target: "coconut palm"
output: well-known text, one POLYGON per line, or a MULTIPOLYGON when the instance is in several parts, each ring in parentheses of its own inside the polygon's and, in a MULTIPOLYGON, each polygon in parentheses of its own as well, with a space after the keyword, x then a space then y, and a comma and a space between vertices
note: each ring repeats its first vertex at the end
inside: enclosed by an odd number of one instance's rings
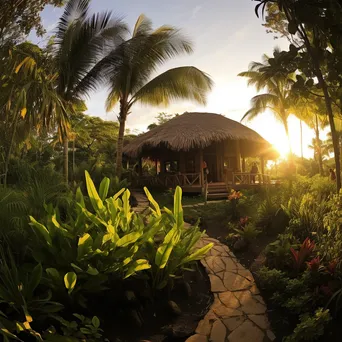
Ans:
POLYGON ((288 140, 290 155, 292 155, 292 150, 290 140, 288 124, 288 120, 290 113, 290 109, 293 103, 293 97, 291 91, 292 86, 294 82, 292 75, 282 71, 282 69, 277 67, 277 60, 281 55, 280 50, 276 49, 274 51, 274 59, 264 54, 262 62, 252 62, 249 67, 249 70, 241 73, 237 76, 245 77, 248 78, 248 85, 254 85, 259 93, 263 89, 264 93, 254 96, 251 100, 251 108, 246 112, 241 120, 251 120, 268 110, 272 112, 277 120, 281 122, 285 130, 288 140))
POLYGON ((2 146, 5 152, 4 163, 4 184, 6 185, 10 159, 16 145, 24 141, 33 130, 40 130, 43 128, 51 128, 57 117, 62 124, 65 117, 65 113, 63 104, 57 95, 55 89, 55 83, 56 75, 52 74, 47 67, 49 59, 38 46, 30 43, 23 43, 7 50, 2 56, 2 63, 0 69, 2 76, 0 83, 2 91, 0 95, 0 129, 2 141, 2 146))
MULTIPOLYGON (((115 43, 122 40, 121 36, 126 30, 126 26, 119 20, 112 20, 110 12, 105 12, 101 14, 97 13, 89 16, 89 6, 90 0, 70 0, 67 4, 58 24, 55 39, 55 51, 56 69, 59 76, 58 78, 57 91, 59 95, 65 103, 66 109, 69 114, 73 112, 73 107, 86 97, 92 91, 96 89, 99 84, 97 79, 88 77, 88 75, 96 65, 113 47, 115 43)), ((60 132, 63 140, 64 150, 64 176, 68 181, 68 142, 69 138, 67 130, 60 132)))
MULTIPOLYGON (((181 54, 188 54, 192 52, 192 45, 176 28, 169 26, 162 26, 154 30, 151 21, 141 14, 136 23, 131 37, 114 49, 100 65, 98 70, 109 85, 109 93, 106 106, 108 112, 119 102, 119 112, 118 119, 120 124, 117 144, 116 167, 117 174, 120 178, 122 171, 122 151, 126 120, 131 111, 132 106, 136 103, 156 106, 161 104, 167 105, 173 100, 191 100, 205 105, 207 92, 212 88, 212 82, 208 75, 192 66, 186 66, 170 69, 153 78, 159 66, 181 54)), ((98 75, 94 73, 93 77, 96 79, 98 75)))

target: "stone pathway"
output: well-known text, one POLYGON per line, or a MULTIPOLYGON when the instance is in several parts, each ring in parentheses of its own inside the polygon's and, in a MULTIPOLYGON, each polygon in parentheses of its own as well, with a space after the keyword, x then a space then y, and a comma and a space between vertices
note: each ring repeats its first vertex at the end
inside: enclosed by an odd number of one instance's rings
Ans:
POLYGON ((211 242, 215 245, 201 262, 206 269, 210 279, 211 289, 214 295, 214 301, 204 319, 200 321, 196 330, 196 334, 187 339, 186 342, 247 342, 251 341, 256 342, 267 342, 274 341, 276 337, 270 329, 270 325, 267 317, 266 306, 257 288, 252 274, 239 263, 236 258, 226 245, 224 245, 217 240, 209 237, 203 237, 197 247, 199 248, 211 242))
MULTIPOLYGON (((208 312, 198 325, 194 335, 187 339, 186 342, 268 342, 275 341, 276 337, 270 329, 270 325, 267 317, 267 308, 261 296, 250 271, 244 268, 238 261, 228 247, 216 239, 208 237, 206 234, 199 242, 196 247, 200 248, 209 243, 214 243, 213 247, 201 262, 205 268, 209 276, 211 285, 211 290, 214 296, 214 301, 208 312)), ((133 193, 138 202, 138 207, 132 208, 137 212, 143 212, 149 205, 147 198, 143 193, 133 193)))

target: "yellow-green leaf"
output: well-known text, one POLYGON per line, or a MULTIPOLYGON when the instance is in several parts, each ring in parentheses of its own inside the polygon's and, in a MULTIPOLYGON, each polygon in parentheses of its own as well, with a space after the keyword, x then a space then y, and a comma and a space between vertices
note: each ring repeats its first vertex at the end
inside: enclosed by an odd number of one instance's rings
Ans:
POLYGON ((124 236, 117 241, 116 244, 119 247, 125 247, 136 242, 140 237, 142 234, 138 232, 132 232, 134 233, 130 233, 124 236))
POLYGON ((143 259, 139 259, 135 261, 128 267, 128 269, 124 278, 126 279, 127 278, 138 272, 143 270, 150 269, 151 267, 151 266, 147 260, 143 259))
POLYGON ((86 182, 87 192, 88 190, 88 195, 90 199, 92 205, 95 211, 102 211, 104 207, 103 203, 97 191, 88 171, 85 171, 86 182))
POLYGON ((195 252, 188 256, 183 259, 179 265, 183 265, 183 264, 198 260, 201 260, 209 251, 213 246, 214 245, 213 243, 209 243, 209 244, 195 251, 195 252))
POLYGON ((47 243, 47 244, 52 245, 52 240, 49 232, 46 227, 38 222, 31 216, 29 216, 31 222, 30 225, 36 229, 44 238, 47 243))
POLYGON ((154 208, 153 210, 151 207, 151 209, 155 216, 161 216, 161 212, 160 208, 158 204, 154 199, 153 197, 149 191, 145 186, 144 189, 144 190, 147 197, 149 201, 154 208))
POLYGON ((64 279, 64 283, 67 290, 70 295, 72 291, 73 291, 77 281, 77 277, 76 273, 72 272, 69 272, 65 274, 64 279))

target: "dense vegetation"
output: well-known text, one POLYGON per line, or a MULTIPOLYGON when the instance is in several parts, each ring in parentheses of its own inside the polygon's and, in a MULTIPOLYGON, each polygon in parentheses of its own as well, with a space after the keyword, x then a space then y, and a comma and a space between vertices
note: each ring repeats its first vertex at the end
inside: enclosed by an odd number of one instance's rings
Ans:
MULTIPOLYGON (((338 0, 257 0, 256 14, 264 16, 267 31, 287 38, 290 42, 289 51, 274 50, 273 56, 264 55, 262 63, 253 62, 248 71, 240 74, 261 92, 253 98, 251 107, 244 119, 256 119, 267 109, 271 109, 289 136, 288 119, 292 113, 314 130, 315 137, 312 143, 313 159, 307 160, 290 154, 288 160, 269 166, 269 174, 282 182, 274 187, 258 191, 232 191, 227 202, 185 209, 185 220, 195 225, 184 230, 181 188, 153 192, 158 201, 145 189, 152 208, 145 215, 135 214, 130 207, 134 201, 128 189, 134 179, 133 169, 123 167, 122 148, 131 137, 125 130, 126 117, 133 111, 135 103, 154 105, 184 99, 203 104, 213 83, 206 73, 191 66, 170 69, 153 78, 159 66, 179 55, 192 53, 192 45, 177 28, 167 25, 154 29, 150 20, 141 15, 131 32, 125 23, 108 12, 90 14, 89 0, 25 0, 2 2, 0 17, 0 332, 5 341, 104 341, 108 336, 106 325, 114 317, 130 317, 138 327, 143 324, 145 303, 167 301, 176 283, 181 283, 187 288, 185 276, 210 249, 211 244, 197 251, 194 247, 203 234, 196 222, 200 220, 203 228, 229 245, 245 265, 255 271, 259 286, 268 302, 273 330, 286 341, 329 340, 339 336, 338 322, 341 316, 342 282, 342 204, 341 200, 342 112, 342 55, 341 46, 342 8, 338 0), (35 45, 24 39, 34 29, 39 36, 44 35, 40 14, 46 5, 66 6, 53 35, 46 45, 35 45), (107 110, 118 109, 118 123, 86 115, 85 99, 101 86, 109 87, 107 110), (324 127, 330 130, 327 141, 321 141, 320 132, 324 127), (336 169, 336 179, 326 177, 329 168, 336 169)), ((172 118, 172 114, 161 113, 150 129, 172 118)), ((144 171, 154 173, 154 163, 146 162, 144 171)), ((202 197, 187 198, 188 205, 202 201, 202 197)))

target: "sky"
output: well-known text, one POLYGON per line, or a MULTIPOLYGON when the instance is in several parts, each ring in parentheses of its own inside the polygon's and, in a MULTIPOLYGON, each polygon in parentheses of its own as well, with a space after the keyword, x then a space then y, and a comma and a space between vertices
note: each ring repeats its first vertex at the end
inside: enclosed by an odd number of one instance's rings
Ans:
MULTIPOLYGON (((175 102, 166 108, 135 105, 127 121, 127 128, 137 132, 144 132, 148 125, 153 122, 159 112, 179 113, 195 111, 219 113, 239 122, 250 105, 250 100, 256 93, 256 89, 247 86, 247 80, 237 76, 239 72, 247 70, 251 61, 259 61, 264 53, 270 55, 276 45, 284 49, 288 49, 288 42, 284 40, 275 40, 271 34, 267 34, 262 24, 262 20, 257 18, 254 12, 255 2, 250 0, 175 0, 171 1, 161 0, 127 0, 123 1, 103 0, 93 0, 91 6, 93 11, 111 10, 114 16, 122 18, 128 23, 129 27, 133 27, 138 16, 142 13, 151 19, 155 27, 167 24, 181 28, 183 33, 194 43, 194 54, 178 57, 162 66, 160 72, 173 67, 191 65, 196 67, 209 74, 215 83, 213 90, 208 96, 207 106, 201 106, 188 102, 175 102)), ((287 153, 287 139, 282 125, 275 120, 271 113, 264 113, 252 121, 244 124, 256 131, 275 146, 283 154, 287 153)), ((116 120, 118 112, 117 108, 112 112, 106 113, 104 106, 107 93, 107 89, 101 89, 87 100, 88 114, 108 120, 116 120)), ((62 10, 47 6, 42 15, 43 23, 48 30, 48 34, 52 34, 62 10)), ((296 118, 290 117, 289 124, 291 135, 291 143, 294 153, 300 156, 300 124, 296 118)), ((312 132, 305 124, 303 130, 304 156, 311 159, 313 152, 308 146, 314 137, 312 132)))

